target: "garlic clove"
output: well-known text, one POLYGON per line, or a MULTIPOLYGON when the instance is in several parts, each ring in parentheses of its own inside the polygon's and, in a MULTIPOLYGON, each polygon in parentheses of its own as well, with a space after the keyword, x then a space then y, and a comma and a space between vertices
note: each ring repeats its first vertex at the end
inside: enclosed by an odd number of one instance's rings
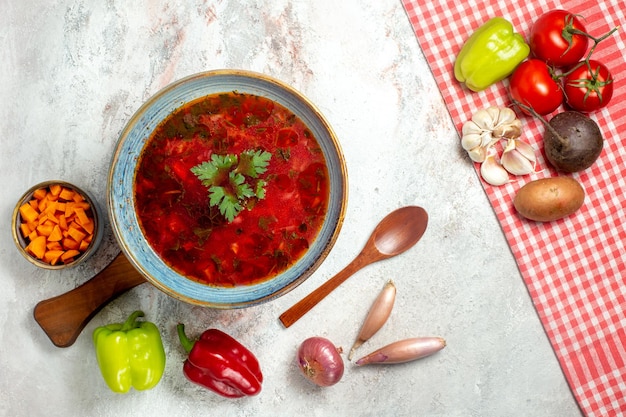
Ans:
POLYGON ((479 146, 474 148, 470 150, 468 150, 468 154, 472 160, 473 161, 479 163, 480 163, 484 162, 487 154, 487 148, 479 146))
POLYGON ((536 162, 536 157, 535 152, 531 145, 525 142, 518 139, 515 142, 515 148, 525 157, 532 162, 536 162))
POLYGON ((504 138, 513 139, 517 138, 521 136, 522 124, 518 118, 510 122, 501 124, 496 127, 493 131, 493 135, 500 138, 504 138))
POLYGON ((471 121, 479 127, 484 130, 491 130, 490 127, 493 126, 493 121, 491 107, 486 109, 481 109, 475 112, 472 116, 471 121))
POLYGON ((493 106, 486 108, 486 113, 488 116, 488 123, 485 125, 487 126, 489 130, 493 131, 499 123, 501 111, 501 109, 497 107, 493 106))
POLYGON ((480 134, 474 133, 468 133, 470 134, 465 134, 463 135, 461 143, 464 150, 469 151, 477 147, 481 146, 482 142, 482 137, 480 134))
POLYGON ((495 151, 488 153, 485 158, 484 162, 481 164, 480 171, 482 178, 488 183, 495 186, 499 186, 505 184, 509 182, 509 175, 507 171, 500 165, 496 159, 496 155, 495 151))
MULTIPOLYGON (((526 175, 534 172, 536 159, 535 161, 534 151, 530 155, 529 150, 523 146, 523 154, 518 147, 518 141, 511 139, 507 142, 507 145, 504 150, 501 159, 501 163, 505 170, 514 175, 526 175), (532 157, 530 158, 526 157, 525 153, 532 157)), ((530 148, 531 152, 532 148, 530 148)))
POLYGON ((514 123, 517 119, 518 121, 517 116, 513 110, 511 108, 507 107, 502 107, 504 108, 500 108, 500 111, 498 117, 498 125, 514 123))
POLYGON ((501 139, 497 137, 494 137, 492 132, 490 131, 485 131, 481 136, 481 146, 486 148, 490 148, 491 147, 501 139))
POLYGON ((505 170, 514 175, 520 176, 529 174, 534 172, 534 164, 527 159, 523 157, 518 151, 513 151, 503 155, 501 161, 503 166, 505 170))
POLYGON ((475 134, 481 134, 484 130, 472 120, 468 120, 463 126, 462 129, 462 135, 475 134))

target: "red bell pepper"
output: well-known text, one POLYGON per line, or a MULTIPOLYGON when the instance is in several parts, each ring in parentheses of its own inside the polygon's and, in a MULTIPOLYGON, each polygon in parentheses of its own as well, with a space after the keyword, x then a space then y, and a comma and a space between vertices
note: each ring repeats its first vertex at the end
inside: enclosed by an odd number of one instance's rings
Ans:
POLYGON ((185 333, 183 324, 178 324, 177 329, 181 344, 188 353, 188 357, 183 366, 184 374, 190 381, 213 391, 220 395, 231 398, 256 395, 260 392, 263 376, 257 358, 245 347, 229 335, 217 329, 209 329, 204 332, 197 341, 193 342, 188 339, 185 333))

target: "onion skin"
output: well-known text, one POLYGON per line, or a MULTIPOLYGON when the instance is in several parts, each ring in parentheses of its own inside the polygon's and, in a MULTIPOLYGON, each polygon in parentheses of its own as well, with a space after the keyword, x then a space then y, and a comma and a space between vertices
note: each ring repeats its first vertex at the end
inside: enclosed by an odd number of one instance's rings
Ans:
POLYGON ((334 344, 328 339, 321 337, 311 337, 302 342, 297 353, 297 363, 300 370, 305 377, 315 384, 322 387, 326 387, 334 385, 342 378, 344 371, 344 363, 340 354, 342 349, 336 348, 334 344))
POLYGON ((361 366, 369 364, 394 364, 407 362, 419 359, 433 354, 444 348, 446 345, 445 339, 438 337, 420 337, 418 338, 412 338, 398 341, 385 346, 363 357, 356 361, 356 365, 361 366))
POLYGON ((389 317, 395 302, 396 292, 396 288, 393 281, 389 280, 385 285, 373 303, 363 323, 357 338, 352 347, 349 354, 348 359, 351 360, 357 348, 374 335, 382 327, 389 317))

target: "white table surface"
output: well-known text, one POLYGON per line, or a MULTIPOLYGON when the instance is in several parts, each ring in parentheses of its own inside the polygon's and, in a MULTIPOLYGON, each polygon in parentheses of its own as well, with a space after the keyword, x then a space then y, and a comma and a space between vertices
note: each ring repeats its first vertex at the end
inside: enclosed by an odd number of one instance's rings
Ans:
POLYGON ((221 1, 1 1, 0 110, 3 233, 0 237, 0 415, 97 416, 181 415, 266 416, 571 416, 580 415, 494 214, 466 155, 399 0, 290 2, 286 0, 221 1), (37 182, 59 178, 89 189, 104 209, 108 165, 120 131, 141 103, 167 84, 192 73, 221 68, 241 68, 265 73, 292 85, 315 103, 331 123, 343 147, 349 174, 349 203, 343 229, 328 259, 306 282, 280 299, 249 309, 220 311, 183 304, 146 283, 131 290, 103 308, 70 348, 55 348, 32 317, 36 302, 67 292, 94 276, 119 252, 108 223, 101 248, 86 265, 62 273, 39 270, 19 256, 10 234, 11 213, 19 196, 37 182), (418 336, 442 336, 449 345, 435 356, 407 364, 358 368, 346 360, 346 371, 340 383, 327 389, 315 388, 300 376, 295 365, 295 351, 302 340, 315 335, 327 337, 348 351, 371 303, 387 279, 394 279, 399 294, 389 323, 359 350, 362 354, 395 340, 418 336), (120 321, 137 308, 161 328, 168 361, 162 381, 154 390, 117 395, 107 389, 98 371, 90 333, 99 325, 120 321), (176 338, 175 324, 183 320, 192 336, 211 326, 227 331, 256 353, 266 378, 260 396, 229 401, 186 381, 181 370, 185 355, 176 338), (285 330, 277 319, 282 312, 346 265, 360 250, 376 223, 390 211, 404 205, 422 205, 430 214, 428 230, 417 246, 401 256, 364 268, 291 328, 285 330))

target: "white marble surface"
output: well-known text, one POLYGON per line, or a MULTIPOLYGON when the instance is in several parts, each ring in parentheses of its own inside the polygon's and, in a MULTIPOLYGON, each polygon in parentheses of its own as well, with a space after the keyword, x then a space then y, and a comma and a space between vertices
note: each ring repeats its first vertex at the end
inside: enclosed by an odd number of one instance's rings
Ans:
POLYGON ((459 140, 399 0, 290 2, 286 0, 153 1, 1 0, 0 114, 2 191, 0 250, 0 415, 67 416, 208 415, 237 416, 575 416, 580 414, 540 323, 496 219, 466 156, 457 144, 459 140), (20 257, 11 239, 9 221, 17 198, 35 182, 60 178, 92 190, 103 207, 108 164, 120 130, 142 102, 165 85, 192 73, 219 68, 240 68, 263 72, 291 84, 317 104, 333 126, 343 146, 349 173, 349 207, 342 232, 327 260, 309 280, 283 298, 261 306, 236 311, 218 311, 185 305, 145 283, 107 305, 90 323, 71 348, 55 348, 31 316, 36 302, 69 291, 101 270, 118 251, 108 224, 102 247, 87 265, 70 271, 50 272, 36 269, 20 257), (308 336, 321 335, 348 349, 371 302, 389 277, 395 280, 399 294, 390 322, 361 349, 361 354, 400 338, 431 335, 446 337, 449 346, 433 357, 403 365, 357 368, 347 363, 343 381, 327 390, 313 387, 298 374, 294 360, 297 345, 308 336), (154 390, 120 395, 110 392, 99 375, 90 334, 96 326, 121 319, 138 307, 162 330, 168 361, 164 378, 154 390), (182 375, 183 354, 173 328, 183 320, 192 335, 209 327, 218 327, 232 334, 258 355, 265 377, 263 392, 257 397, 229 401, 191 384, 182 375), (290 329, 282 329, 277 316, 344 266, 358 253, 377 221, 396 207, 413 204, 427 208, 431 220, 423 241, 404 255, 363 269, 290 329))

